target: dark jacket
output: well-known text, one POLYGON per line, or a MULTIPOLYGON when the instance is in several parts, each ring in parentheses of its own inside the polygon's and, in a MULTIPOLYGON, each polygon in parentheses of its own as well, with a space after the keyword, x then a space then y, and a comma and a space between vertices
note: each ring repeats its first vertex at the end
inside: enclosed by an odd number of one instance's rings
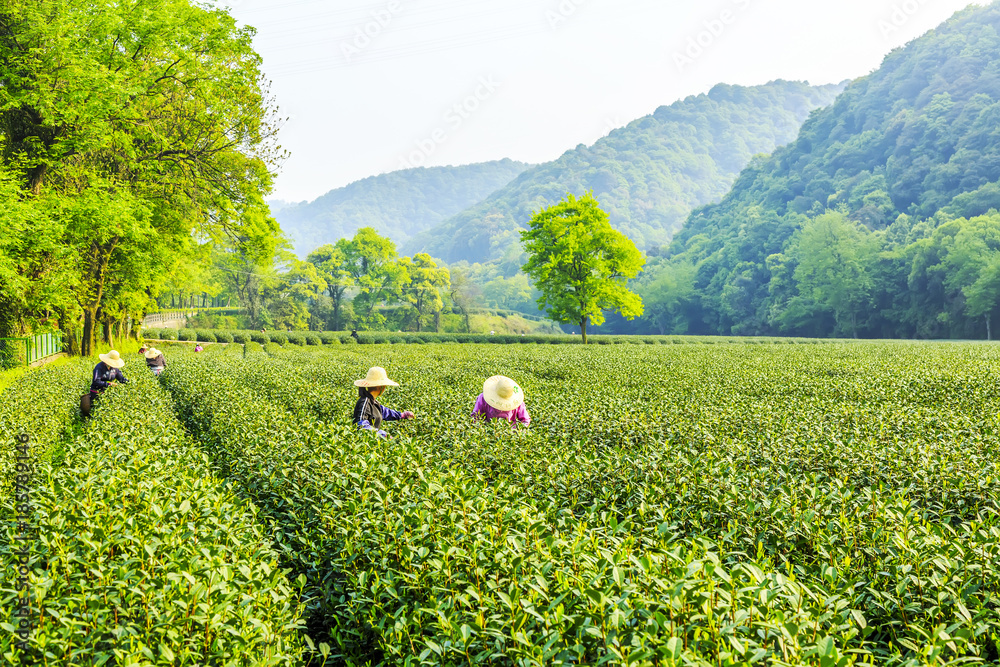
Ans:
POLYGON ((401 419, 401 413, 381 405, 376 400, 366 388, 359 388, 359 398, 354 409, 353 422, 362 428, 376 431, 381 438, 387 435, 380 427, 382 421, 393 421, 401 419))
POLYGON ((147 365, 150 368, 161 367, 165 367, 165 360, 163 354, 161 354, 155 358, 151 359, 146 359, 147 365))
POLYGON ((111 368, 102 361, 95 366, 92 378, 92 383, 90 389, 91 393, 98 393, 103 391, 109 386, 111 382, 116 380, 125 385, 128 381, 122 373, 120 369, 111 368))

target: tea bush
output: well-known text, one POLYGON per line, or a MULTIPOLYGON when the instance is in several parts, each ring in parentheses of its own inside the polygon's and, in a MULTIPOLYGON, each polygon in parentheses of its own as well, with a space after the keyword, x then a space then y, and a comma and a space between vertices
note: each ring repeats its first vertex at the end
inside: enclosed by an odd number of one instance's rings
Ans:
MULTIPOLYGON (((298 593, 278 566, 278 560, 251 508, 235 498, 213 474, 207 458, 186 435, 174 416, 171 399, 143 369, 135 369, 130 384, 110 387, 97 405, 83 433, 65 444, 64 458, 56 465, 41 463, 31 499, 40 539, 32 544, 30 585, 35 602, 30 648, 24 653, 10 645, 13 635, 5 631, 0 648, 8 658, 28 664, 71 664, 272 665, 297 665, 305 650, 300 628, 298 593)), ((9 529, 1 555, 5 566, 10 566, 14 531, 9 529)), ((4 623, 12 623, 12 591, 4 589, 4 623)))
POLYGON ((92 364, 90 360, 74 360, 68 364, 32 370, 21 376, 0 394, 0 497, 8 499, 13 489, 18 436, 23 434, 29 437, 29 458, 35 462, 46 456, 78 414, 80 396, 89 390, 90 383, 89 374, 92 364))
MULTIPOLYGON (((144 374, 104 397, 85 433, 58 440, 71 418, 73 385, 52 375, 32 390, 55 399, 47 443, 63 448, 64 468, 45 467, 39 514, 49 535, 31 576, 49 609, 36 642, 50 642, 50 664, 69 664, 70 641, 77 642, 76 662, 188 664, 579 665, 933 665, 997 662, 1000 631, 1000 348, 989 345, 826 342, 775 346, 775 341, 648 337, 622 345, 496 345, 521 338, 489 337, 489 343, 345 346, 215 345, 202 354, 174 350, 159 384, 144 374), (358 379, 376 364, 402 385, 386 393, 384 404, 417 412, 417 419, 384 425, 394 439, 382 440, 349 424, 358 379), (485 378, 500 372, 520 381, 533 422, 529 429, 472 423, 469 414, 485 378), (226 631, 191 601, 201 580, 227 568, 251 594, 212 589, 226 631), (132 643, 122 648, 115 628, 123 628, 132 643)), ((469 338, 420 334, 406 341, 469 338)))
POLYGON ((272 348, 267 359, 240 361, 224 370, 188 361, 169 381, 180 404, 192 406, 191 427, 210 440, 214 457, 272 520, 289 563, 309 578, 311 632, 331 642, 346 662, 447 664, 498 661, 503 664, 740 664, 753 663, 843 665, 860 660, 892 665, 997 660, 1000 559, 997 350, 993 347, 842 344, 776 346, 717 343, 712 346, 459 347, 378 345, 333 351, 272 348), (386 426, 397 438, 385 442, 346 426, 356 394, 351 382, 377 363, 403 384, 384 399, 394 407, 415 409, 418 420, 386 426), (503 371, 522 382, 535 423, 526 433, 468 423, 468 413, 485 377, 503 371))

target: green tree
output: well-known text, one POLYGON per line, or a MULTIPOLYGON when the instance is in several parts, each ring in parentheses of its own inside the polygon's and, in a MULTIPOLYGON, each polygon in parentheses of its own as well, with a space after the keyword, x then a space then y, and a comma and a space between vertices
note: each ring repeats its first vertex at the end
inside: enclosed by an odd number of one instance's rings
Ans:
POLYGON ((82 353, 92 354, 99 324, 109 331, 108 318, 127 316, 120 308, 145 309, 191 235, 215 239, 242 226, 251 209, 260 208, 282 153, 277 146, 273 107, 260 72, 260 59, 252 48, 253 30, 239 27, 229 14, 182 0, 152 0, 140 3, 105 3, 10 0, 0 8, 0 155, 27 196, 41 201, 66 228, 62 242, 72 253, 73 288, 83 320, 82 353), (113 285, 116 273, 128 274, 129 279, 113 285))
POLYGON ((279 275, 272 285, 266 289, 264 295, 272 324, 276 329, 309 330, 309 305, 328 288, 321 272, 312 264, 308 262, 292 259, 287 271, 279 275))
MULTIPOLYGON (((441 294, 442 289, 447 289, 450 283, 450 276, 447 268, 439 267, 433 259, 427 253, 419 253, 412 258, 403 258, 400 263, 407 272, 410 282, 405 294, 405 300, 413 307, 416 317, 416 331, 422 331, 422 319, 429 314, 439 314, 444 305, 441 294)), ((434 318, 439 322, 439 317, 434 318)))
POLYGON ((480 287, 470 278, 469 271, 466 267, 453 267, 450 271, 450 283, 449 296, 452 302, 462 315, 466 333, 471 333, 470 311, 476 304, 480 295, 480 287))
POLYGON ((343 309, 346 292, 353 284, 353 278, 347 266, 347 259, 350 252, 350 240, 342 239, 335 244, 327 244, 318 248, 307 256, 307 260, 319 270, 326 283, 327 294, 330 299, 330 305, 332 312, 331 326, 333 331, 341 331, 343 324, 343 309))
POLYGON ((647 280, 641 281, 635 289, 642 299, 646 311, 644 317, 652 322, 661 335, 687 333, 686 310, 694 295, 695 268, 688 264, 666 264, 647 280))
POLYGON ((483 286, 483 294, 488 303, 494 307, 511 310, 524 309, 531 306, 532 288, 527 276, 522 273, 518 274, 510 278, 499 277, 489 282, 483 286))
POLYGON ((523 268, 541 294, 538 303, 555 321, 580 325, 583 344, 587 342, 587 325, 604 323, 604 310, 614 310, 630 320, 643 314, 642 299, 628 289, 627 281, 638 276, 646 261, 632 241, 612 228, 607 215, 590 192, 578 199, 570 193, 565 200, 534 215, 528 229, 520 234, 530 258, 523 268))
POLYGON ((274 265, 287 251, 287 243, 283 238, 276 222, 261 209, 255 208, 239 229, 232 230, 217 245, 216 266, 227 287, 237 298, 251 326, 255 328, 266 324, 264 317, 265 291, 279 279, 274 265))
POLYGON ((860 323, 859 318, 871 307, 873 286, 872 269, 878 250, 878 240, 860 224, 849 220, 841 213, 831 212, 819 216, 805 225, 795 239, 792 254, 798 263, 794 275, 800 294, 833 314, 839 330, 857 338, 860 323))
POLYGON ((965 302, 963 307, 970 318, 984 318, 987 339, 992 339, 992 317, 1000 301, 1000 214, 994 213, 969 220, 961 219, 949 224, 958 228, 953 238, 944 235, 940 238, 950 241, 945 247, 946 254, 940 266, 944 276, 944 286, 953 294, 960 293, 965 302))
POLYGON ((401 298, 403 289, 411 282, 406 268, 400 264, 395 245, 390 239, 380 236, 375 229, 368 227, 360 229, 345 247, 346 253, 344 265, 359 293, 355 296, 353 302, 355 314, 361 325, 367 328, 375 328, 385 323, 385 316, 378 312, 377 307, 390 301, 395 302, 401 298))

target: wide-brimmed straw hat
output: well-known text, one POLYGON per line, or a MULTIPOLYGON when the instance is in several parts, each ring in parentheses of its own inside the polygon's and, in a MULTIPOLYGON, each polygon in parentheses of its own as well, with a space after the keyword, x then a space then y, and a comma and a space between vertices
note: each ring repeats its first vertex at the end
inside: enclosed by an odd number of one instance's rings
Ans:
POLYGON ((111 368, 120 369, 125 365, 125 361, 116 350, 112 350, 105 354, 100 354, 99 359, 111 368))
POLYGON ((355 381, 353 385, 361 387, 399 386, 399 384, 389 379, 384 368, 380 367, 371 367, 365 378, 355 381))
POLYGON ((144 355, 146 359, 154 359, 158 357, 161 353, 157 348, 152 347, 147 349, 144 355))
POLYGON ((523 391, 515 381, 505 376, 493 376, 485 381, 483 387, 483 395, 486 402, 495 409, 502 411, 514 410, 524 402, 524 396, 523 391))

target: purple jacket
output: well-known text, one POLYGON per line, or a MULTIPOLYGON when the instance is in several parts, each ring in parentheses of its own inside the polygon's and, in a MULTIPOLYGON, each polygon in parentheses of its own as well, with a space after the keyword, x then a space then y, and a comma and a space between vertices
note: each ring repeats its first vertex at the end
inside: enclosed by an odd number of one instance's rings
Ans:
POLYGON ((477 399, 471 416, 477 419, 481 416, 487 420, 496 419, 502 419, 508 421, 513 425, 520 424, 526 425, 530 424, 530 417, 523 403, 514 410, 506 411, 501 411, 489 405, 486 401, 483 394, 480 394, 477 399))

